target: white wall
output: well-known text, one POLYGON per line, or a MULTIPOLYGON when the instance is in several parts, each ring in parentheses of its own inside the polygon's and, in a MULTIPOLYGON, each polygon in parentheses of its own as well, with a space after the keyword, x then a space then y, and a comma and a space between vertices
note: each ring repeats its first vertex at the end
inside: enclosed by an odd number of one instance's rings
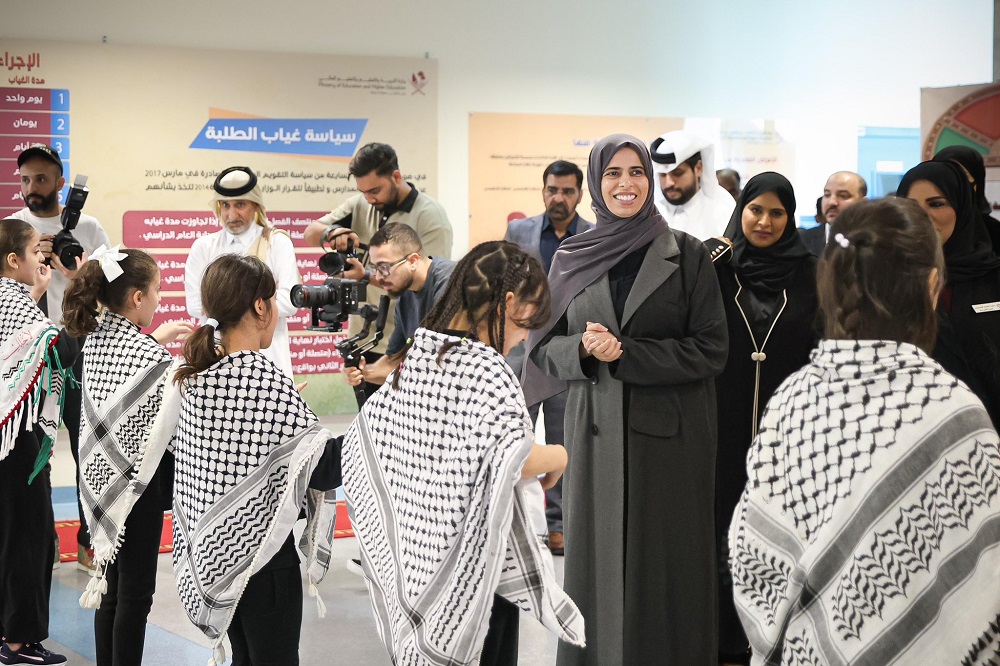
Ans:
MULTIPOLYGON (((151 3, 144 0, 4 0, 0 23, 0 49, 4 37, 99 41, 105 34, 114 43, 238 49, 411 56, 427 53, 439 60, 439 194, 456 228, 456 250, 467 246, 468 162, 467 116, 471 112, 565 113, 644 116, 781 118, 806 128, 823 125, 919 126, 919 88, 985 82, 992 79, 993 0, 845 0, 838 2, 760 0, 748 2, 653 0, 645 2, 518 0, 386 0, 358 1, 175 0, 151 3)), ((800 209, 805 212, 823 185, 803 182, 842 167, 856 154, 856 146, 807 129, 794 137, 806 161, 796 168, 799 189, 800 209)))

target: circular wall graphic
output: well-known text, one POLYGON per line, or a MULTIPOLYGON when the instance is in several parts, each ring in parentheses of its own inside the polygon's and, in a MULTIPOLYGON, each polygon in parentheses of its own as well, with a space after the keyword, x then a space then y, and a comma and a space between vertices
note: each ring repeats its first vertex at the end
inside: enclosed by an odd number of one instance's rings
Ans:
POLYGON ((949 146, 960 145, 969 146, 982 154, 987 167, 1000 167, 1000 83, 996 83, 984 87, 956 102, 934 123, 924 143, 922 159, 929 160, 940 150, 949 146))

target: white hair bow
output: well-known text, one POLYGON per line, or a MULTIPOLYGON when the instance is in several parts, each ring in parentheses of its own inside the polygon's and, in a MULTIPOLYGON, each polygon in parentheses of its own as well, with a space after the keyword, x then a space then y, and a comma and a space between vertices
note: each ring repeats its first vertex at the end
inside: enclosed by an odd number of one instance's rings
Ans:
POLYGON ((123 270, 118 263, 128 256, 126 253, 120 252, 121 245, 119 244, 109 249, 106 245, 102 244, 88 259, 98 261, 103 272, 109 283, 112 282, 123 274, 123 270))

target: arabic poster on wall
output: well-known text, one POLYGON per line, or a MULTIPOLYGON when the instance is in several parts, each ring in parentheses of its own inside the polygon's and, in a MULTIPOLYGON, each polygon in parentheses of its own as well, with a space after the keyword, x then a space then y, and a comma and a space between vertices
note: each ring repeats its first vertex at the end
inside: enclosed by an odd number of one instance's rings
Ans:
MULTIPOLYGON (((779 170, 794 173, 794 146, 782 134, 772 121, 526 114, 475 113, 470 115, 469 127, 470 247, 482 241, 503 238, 509 221, 544 213, 542 198, 542 175, 546 166, 557 159, 576 163, 586 175, 590 149, 595 142, 612 133, 631 133, 649 144, 655 137, 670 131, 684 129, 714 143, 716 147, 716 168, 729 167, 739 171, 744 180, 762 171, 779 170)), ((586 181, 583 199, 577 210, 584 219, 594 220, 586 181)))
MULTIPOLYGON (((303 229, 311 222, 357 192, 346 167, 359 146, 376 140, 395 147, 406 179, 433 196, 437 195, 437 63, 428 59, 360 57, 178 49, 8 40, 0 56, 0 214, 23 208, 15 157, 28 146, 39 141, 54 146, 64 161, 67 183, 80 174, 87 174, 90 193, 84 211, 98 218, 113 241, 151 251, 160 263, 164 299, 150 330, 163 321, 188 319, 183 291, 184 263, 194 239, 220 230, 209 204, 214 177, 228 166, 250 166, 259 177, 269 220, 291 235, 304 284, 320 284, 326 277, 316 266, 320 251, 303 243, 303 229)), ((333 346, 343 335, 306 331, 310 312, 303 310, 289 320, 294 371, 311 383, 304 395, 317 414, 356 410, 353 393, 339 375, 343 363, 333 346)))
POLYGON ((986 166, 986 197, 992 204, 994 211, 1000 211, 1000 82, 990 84, 921 89, 921 115, 922 159, 927 160, 943 148, 955 145, 970 146, 982 155, 986 166))

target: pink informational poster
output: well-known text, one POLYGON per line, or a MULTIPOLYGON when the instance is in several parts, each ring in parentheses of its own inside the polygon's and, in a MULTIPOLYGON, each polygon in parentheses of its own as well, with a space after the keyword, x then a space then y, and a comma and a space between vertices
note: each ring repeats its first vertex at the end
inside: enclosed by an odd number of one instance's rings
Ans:
MULTIPOLYGON (((7 40, 0 51, 0 214, 6 215, 23 207, 16 156, 33 143, 50 144, 62 157, 67 183, 80 174, 88 175, 90 194, 83 211, 99 219, 113 242, 151 251, 162 266, 164 300, 154 325, 171 319, 188 319, 184 296, 184 264, 193 240, 220 229, 209 204, 216 174, 231 166, 249 166, 259 177, 269 220, 292 237, 303 283, 320 285, 326 277, 315 265, 321 250, 305 246, 301 233, 309 223, 357 193, 346 167, 359 147, 370 142, 390 143, 397 151, 404 178, 432 196, 437 196, 437 64, 435 60, 184 49, 56 42, 7 40)), ((305 309, 290 324, 294 372, 311 383, 305 397, 317 414, 356 410, 353 394, 339 374, 342 362, 333 345, 339 336, 305 330, 309 313, 305 309)))

